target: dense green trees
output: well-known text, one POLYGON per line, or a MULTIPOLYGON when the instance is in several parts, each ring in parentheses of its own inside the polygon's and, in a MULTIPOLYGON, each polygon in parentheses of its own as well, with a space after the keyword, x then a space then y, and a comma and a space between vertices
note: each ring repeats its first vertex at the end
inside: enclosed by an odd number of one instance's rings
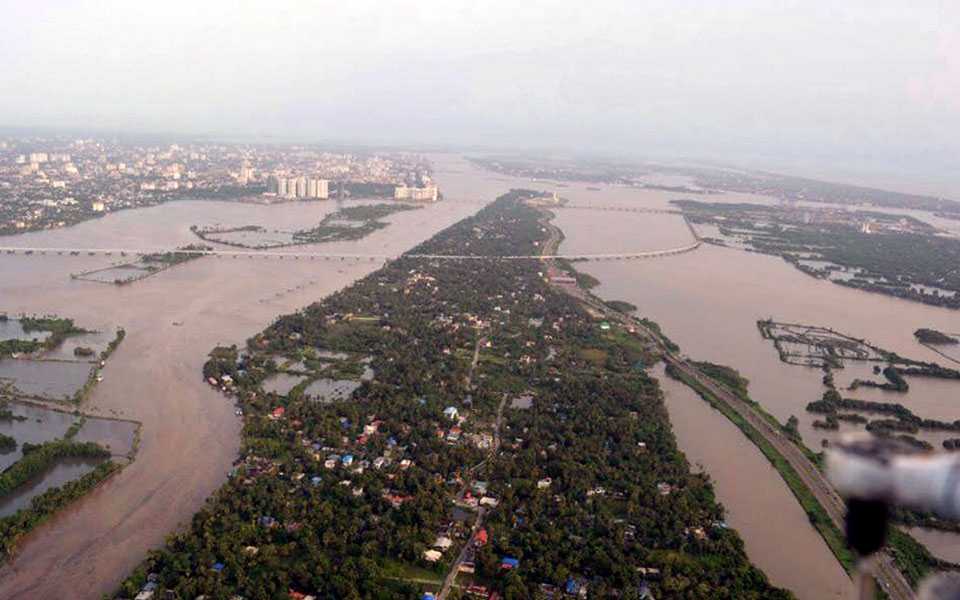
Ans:
MULTIPOLYGON (((461 486, 482 478, 500 504, 486 513, 490 542, 476 554, 476 572, 510 599, 535 598, 539 583, 562 585, 571 574, 590 583, 590 596, 636 598, 641 566, 660 571, 650 582, 656 595, 678 598, 789 598, 789 593, 771 587, 746 558, 738 535, 721 524, 722 512, 705 477, 693 474, 677 449, 656 382, 635 367, 646 351, 625 330, 602 331, 573 299, 550 288, 535 261, 467 260, 435 261, 402 257, 323 301, 279 319, 243 347, 216 347, 204 368, 204 377, 230 376, 245 414, 240 463, 234 476, 195 517, 122 586, 123 594, 134 594, 148 572, 157 573, 161 598, 230 597, 285 598, 292 589, 325 598, 418 598, 423 585, 403 578, 404 566, 415 566, 440 530, 463 544, 474 516, 458 523, 450 509, 461 486), (264 392, 260 384, 283 364, 309 358, 316 347, 370 357, 375 376, 344 402, 313 403, 294 392, 284 397, 264 392), (456 406, 468 419, 460 425, 465 435, 494 432, 498 405, 521 393, 533 398, 530 408, 503 410, 500 451, 494 456, 470 443, 444 440, 452 424, 442 413, 445 406, 456 406), (355 467, 322 465, 330 454, 353 456, 355 467), (505 574, 498 568, 504 554, 521 559, 521 566, 505 574), (471 369, 474 348, 479 348, 478 365, 471 369), (372 465, 376 458, 390 459, 379 469, 372 465)), ((411 253, 494 256, 535 253, 542 236, 539 212, 516 201, 535 192, 516 191, 415 248, 411 253)))
POLYGON ((676 202, 693 222, 718 224, 725 235, 735 231, 749 248, 760 252, 781 256, 801 271, 819 277, 828 277, 837 284, 940 306, 960 309, 960 272, 955 268, 960 262, 960 241, 953 237, 936 235, 934 228, 914 218, 875 212, 860 211, 839 222, 834 218, 802 221, 776 207, 751 204, 706 203, 685 200, 676 202), (841 278, 831 276, 832 271, 846 269, 852 276, 841 278), (812 266, 805 261, 820 261, 827 266, 812 266), (875 231, 860 225, 879 225, 875 231))
POLYGON ((14 550, 18 539, 71 502, 85 495, 122 467, 113 461, 106 461, 101 463, 91 472, 62 486, 50 488, 32 499, 29 507, 0 520, 0 563, 4 562, 14 550))
POLYGON ((56 441, 38 445, 23 443, 22 448, 24 457, 0 473, 0 498, 20 485, 48 468, 60 458, 71 457, 100 458, 109 458, 110 452, 94 442, 81 443, 65 441, 56 441))
POLYGON ((926 328, 920 328, 915 331, 914 334, 918 341, 929 344, 956 344, 960 343, 957 339, 937 330, 926 328))

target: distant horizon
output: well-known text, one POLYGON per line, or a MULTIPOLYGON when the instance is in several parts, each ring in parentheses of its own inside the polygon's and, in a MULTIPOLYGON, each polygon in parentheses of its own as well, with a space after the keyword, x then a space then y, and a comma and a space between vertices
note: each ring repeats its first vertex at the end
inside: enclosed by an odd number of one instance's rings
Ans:
POLYGON ((334 148, 344 150, 380 150, 431 153, 468 153, 520 157, 530 159, 597 160, 641 165, 686 166, 768 173, 845 185, 939 198, 960 203, 960 169, 933 177, 928 174, 907 173, 895 174, 881 164, 848 166, 839 165, 836 161, 808 162, 767 157, 698 156, 652 151, 630 153, 608 149, 521 145, 497 146, 481 143, 465 143, 417 141, 401 142, 380 142, 358 138, 323 138, 316 136, 273 136, 251 133, 182 132, 91 127, 87 126, 33 126, 0 124, 0 137, 91 137, 103 139, 119 138, 124 143, 172 143, 185 142, 266 145, 304 145, 334 148))

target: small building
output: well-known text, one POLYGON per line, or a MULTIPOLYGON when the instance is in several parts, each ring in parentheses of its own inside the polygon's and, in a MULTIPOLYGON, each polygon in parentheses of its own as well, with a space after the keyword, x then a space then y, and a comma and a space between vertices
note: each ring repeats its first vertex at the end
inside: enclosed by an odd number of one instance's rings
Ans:
POLYGON ((475 545, 479 547, 479 546, 483 546, 487 544, 488 540, 488 534, 486 529, 480 529, 477 533, 474 539, 475 545))
POLYGON ((353 462, 353 455, 349 454, 347 454, 342 457, 341 461, 344 466, 350 466, 353 462))
POLYGON ((423 551, 423 558, 425 561, 433 563, 439 561, 442 557, 442 552, 432 549, 423 551))
POLYGON ((487 598, 489 594, 489 590, 486 586, 482 585, 473 584, 466 587, 465 591, 467 595, 475 596, 485 598, 487 598))
POLYGON ((475 563, 466 561, 459 564, 458 571, 462 573, 473 574, 475 571, 475 563))
POLYGON ((571 577, 565 582, 564 590, 566 594, 581 597, 587 597, 587 584, 571 577))
POLYGON ((452 545, 452 539, 448 537, 442 535, 437 537, 432 547, 442 550, 448 550, 452 545))
POLYGON ((447 419, 451 420, 455 420, 459 417, 458 409, 452 406, 448 406, 448 407, 444 409, 443 414, 447 419))
POLYGON ((537 482, 537 489, 545 489, 550 487, 552 483, 552 479, 549 477, 547 477, 542 479, 537 482))
POLYGON ((515 568, 518 568, 520 563, 519 559, 512 557, 504 557, 501 561, 500 568, 504 570, 511 570, 515 568))

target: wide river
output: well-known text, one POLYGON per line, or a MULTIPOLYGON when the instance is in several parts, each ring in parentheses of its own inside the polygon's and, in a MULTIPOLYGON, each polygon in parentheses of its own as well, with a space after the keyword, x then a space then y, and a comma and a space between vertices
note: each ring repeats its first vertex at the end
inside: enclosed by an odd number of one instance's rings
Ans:
MULTIPOLYGON (((320 299, 379 267, 382 261, 201 258, 124 287, 70 279, 70 274, 111 264, 120 257, 0 255, 0 309, 12 314, 57 313, 90 328, 126 327, 127 337, 106 367, 105 380, 90 394, 87 411, 143 421, 139 455, 121 474, 26 537, 17 555, 0 572, 0 598, 97 598, 114 587, 150 549, 189 518, 223 481, 237 451, 239 423, 228 401, 202 382, 200 369, 212 345, 241 343, 280 315, 320 299)), ((604 298, 632 301, 691 356, 735 366, 750 380, 751 395, 782 421, 796 413, 807 443, 815 448, 825 435, 813 429, 803 406, 823 392, 819 371, 781 364, 772 346, 759 337, 754 321, 766 317, 833 327, 913 358, 937 359, 913 340, 912 331, 921 326, 958 332, 958 313, 847 289, 803 275, 778 258, 709 246, 685 254, 648 260, 577 263, 603 283, 595 290, 604 298)), ((803 600, 844 597, 851 590, 849 581, 777 474, 741 433, 684 387, 660 376, 678 441, 692 464, 710 473, 731 525, 740 531, 752 561, 777 585, 790 588, 803 600)), ((502 176, 477 170, 457 157, 435 156, 435 174, 446 202, 388 217, 392 225, 358 241, 305 247, 316 252, 399 254, 514 187, 554 190, 578 205, 666 208, 677 193, 600 185, 562 184, 502 176)), ((69 228, 2 239, 4 244, 43 247, 171 247, 196 242, 189 226, 260 224, 280 230, 314 224, 338 207, 336 201, 263 205, 193 201, 117 213, 69 228)), ((671 248, 690 244, 690 233, 679 216, 559 209, 555 221, 565 232, 561 253, 604 253, 671 248)), ((910 391, 910 400, 898 398, 924 416, 956 419, 953 388, 932 383, 910 391)), ((769 198, 741 194, 698 197, 709 201, 774 202, 769 198)))

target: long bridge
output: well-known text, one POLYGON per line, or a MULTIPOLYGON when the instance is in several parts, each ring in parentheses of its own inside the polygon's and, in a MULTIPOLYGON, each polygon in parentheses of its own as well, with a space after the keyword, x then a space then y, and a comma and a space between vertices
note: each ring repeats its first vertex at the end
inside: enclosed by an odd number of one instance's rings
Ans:
MULTIPOLYGON (((660 214, 683 215, 683 211, 678 209, 638 207, 609 205, 597 205, 568 203, 564 204, 538 203, 532 201, 530 205, 549 210, 564 209, 611 212, 617 212, 641 214, 660 214)), ((444 202, 456 204, 474 204, 487 206, 489 202, 478 200, 444 200, 444 202)))
MULTIPOLYGON (((487 255, 418 254, 336 253, 309 251, 261 249, 240 249, 218 248, 206 249, 172 248, 105 248, 0 246, 0 255, 33 255, 86 256, 118 256, 122 257, 172 252, 210 256, 221 258, 317 260, 360 261, 394 260, 400 257, 417 258, 436 260, 538 260, 561 259, 580 261, 626 260, 656 258, 680 254, 697 249, 702 242, 694 227, 679 210, 617 206, 568 204, 542 207, 548 209, 552 208, 648 214, 671 214, 683 216, 684 221, 693 238, 693 243, 678 247, 646 251, 592 254, 588 253, 573 254, 487 255)), ((457 201, 463 203, 490 204, 486 202, 457 201)))
POLYGON ((244 250, 218 249, 207 250, 197 249, 143 248, 89 248, 0 246, 0 253, 7 255, 50 255, 79 257, 84 256, 118 256, 123 257, 172 252, 212 256, 219 258, 250 259, 258 258, 269 259, 362 261, 393 260, 401 257, 437 260, 529 260, 562 259, 581 261, 600 260, 620 260, 654 258, 679 254, 696 249, 702 244, 701 240, 696 239, 693 243, 673 248, 634 252, 589 254, 591 253, 542 255, 538 254, 522 255, 423 254, 413 253, 396 254, 369 253, 330 253, 306 251, 244 250))

